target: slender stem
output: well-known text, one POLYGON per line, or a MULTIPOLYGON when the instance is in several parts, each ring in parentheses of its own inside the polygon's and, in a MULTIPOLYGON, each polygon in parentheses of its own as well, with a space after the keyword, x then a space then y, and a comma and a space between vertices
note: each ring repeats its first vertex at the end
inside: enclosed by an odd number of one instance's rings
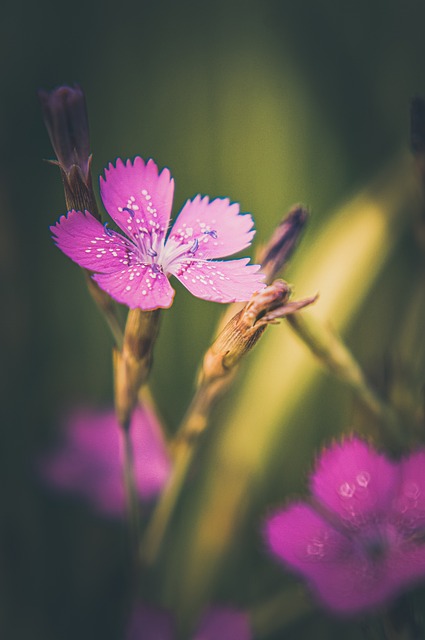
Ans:
POLYGON ((144 562, 151 564, 156 560, 162 545, 167 528, 172 516, 186 477, 195 453, 200 435, 205 431, 208 423, 208 417, 212 406, 223 386, 221 379, 220 381, 209 381, 199 386, 183 421, 172 444, 172 453, 174 457, 173 469, 169 480, 160 497, 154 512, 146 530, 141 549, 141 555, 144 562))
POLYGON ((137 555, 140 536, 140 508, 134 471, 134 465, 133 448, 130 435, 130 429, 121 427, 121 431, 123 444, 123 477, 126 500, 126 504, 132 548, 137 560, 137 555))
POLYGON ((326 367, 332 373, 350 387, 361 401, 373 414, 386 429, 394 442, 398 444, 405 444, 405 438, 401 432, 397 416, 391 407, 386 404, 374 391, 370 386, 360 366, 346 346, 335 333, 310 316, 307 320, 306 315, 294 314, 287 317, 287 321, 296 334, 326 367))
POLYGON ((195 451, 194 447, 186 447, 185 450, 181 449, 178 457, 175 462, 170 479, 162 493, 152 518, 151 518, 143 539, 141 549, 141 560, 148 564, 153 564, 157 557, 162 546, 166 531, 182 488, 195 451))

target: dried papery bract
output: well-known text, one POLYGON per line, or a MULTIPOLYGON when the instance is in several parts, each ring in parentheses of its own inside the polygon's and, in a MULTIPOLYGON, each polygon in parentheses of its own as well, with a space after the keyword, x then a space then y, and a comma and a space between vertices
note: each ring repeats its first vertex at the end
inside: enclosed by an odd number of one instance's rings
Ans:
POLYGON ((239 362, 242 357, 254 346, 264 331, 267 325, 314 302, 315 298, 311 298, 293 303, 287 304, 292 291, 290 287, 284 280, 276 280, 262 291, 254 294, 248 304, 229 321, 205 355, 199 383, 203 384, 207 381, 227 375, 239 362))

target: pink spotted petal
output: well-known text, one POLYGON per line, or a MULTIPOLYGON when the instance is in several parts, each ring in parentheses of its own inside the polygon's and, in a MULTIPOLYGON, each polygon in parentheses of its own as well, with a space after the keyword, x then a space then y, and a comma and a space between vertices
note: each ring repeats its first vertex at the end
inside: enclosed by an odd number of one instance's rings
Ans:
POLYGON ((216 607, 218 608, 211 608, 202 618, 198 628, 194 635, 193 640, 251 640, 252 636, 250 628, 248 616, 242 612, 232 609, 216 607))
MULTIPOLYGON (((125 502, 122 477, 122 447, 121 434, 114 412, 110 410, 98 411, 90 409, 81 409, 72 413, 67 420, 63 443, 59 449, 46 456, 41 465, 41 472, 44 478, 54 486, 86 497, 100 512, 115 516, 123 516, 125 509, 125 502)), ((136 485, 140 497, 145 500, 153 498, 160 492, 167 481, 170 471, 170 460, 162 437, 158 420, 151 409, 139 407, 134 412, 131 424, 131 438, 134 451, 136 485)))
POLYGON ((198 195, 192 200, 187 201, 171 229, 170 237, 178 242, 193 243, 196 237, 199 244, 196 253, 197 258, 205 259, 225 257, 234 254, 250 245, 255 232, 252 228, 254 223, 252 217, 248 214, 240 215, 239 203, 230 204, 229 198, 218 198, 210 202, 209 198, 198 195))
POLYGON ((92 277, 101 288, 117 301, 128 306, 130 309, 139 308, 145 311, 152 310, 158 308, 170 308, 175 293, 166 276, 160 271, 155 269, 150 265, 137 265, 137 264, 113 273, 103 274, 97 274, 92 277))
POLYGON ((66 255, 83 268, 102 273, 109 273, 119 270, 126 261, 128 262, 133 257, 132 246, 126 238, 111 230, 105 230, 105 227, 88 212, 83 213, 74 210, 69 212, 66 216, 62 216, 54 226, 50 227, 56 244, 66 255))
POLYGON ((355 526, 379 514, 385 513, 391 507, 393 499, 398 487, 400 472, 396 464, 377 452, 362 440, 353 437, 342 442, 334 444, 320 455, 316 468, 310 479, 311 490, 316 499, 330 510, 355 526))
POLYGON ((378 607, 396 595, 405 585, 414 581, 419 575, 423 575, 425 563, 425 553, 419 554, 421 562, 417 568, 409 561, 409 567, 402 568, 405 561, 409 559, 404 550, 400 549, 394 540, 390 547, 390 552, 376 562, 367 556, 362 545, 362 532, 358 538, 350 538, 334 528, 307 504, 295 504, 282 511, 278 512, 267 521, 265 529, 265 537, 272 551, 283 563, 306 579, 317 599, 327 608, 339 614, 353 614, 378 607))
POLYGON ((394 510, 404 521, 406 526, 413 530, 421 528, 425 529, 425 451, 421 450, 400 461, 401 469, 401 477, 397 495, 394 501, 394 510))
POLYGON ((207 300, 225 303, 249 300, 253 293, 264 288, 264 276, 259 271, 260 267, 256 265, 248 265, 249 258, 237 260, 225 261, 199 261, 195 260, 185 263, 173 264, 170 268, 170 272, 177 277, 184 286, 195 296, 207 300))
POLYGON ((174 626, 174 622, 171 614, 158 608, 139 604, 133 611, 131 615, 130 620, 125 636, 125 640, 175 640, 176 636, 174 626))
POLYGON ((105 207, 109 214, 121 229, 132 239, 137 235, 143 235, 147 234, 151 236, 155 232, 158 239, 163 238, 168 227, 172 206, 174 187, 174 181, 171 177, 168 169, 164 169, 160 174, 154 160, 148 160, 146 164, 142 158, 136 157, 133 162, 129 159, 124 163, 121 159, 117 159, 115 168, 111 162, 105 172, 105 177, 100 177, 100 186, 101 196, 105 207))

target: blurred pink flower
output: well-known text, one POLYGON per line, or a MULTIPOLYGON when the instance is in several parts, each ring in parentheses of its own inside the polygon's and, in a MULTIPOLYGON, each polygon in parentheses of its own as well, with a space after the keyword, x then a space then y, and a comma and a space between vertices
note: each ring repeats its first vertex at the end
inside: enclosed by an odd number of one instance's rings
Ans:
MULTIPOLYGON (((81 409, 70 414, 66 422, 62 445, 44 458, 41 464, 41 473, 48 482, 58 488, 79 494, 87 498, 99 511, 114 516, 122 516, 125 510, 125 500, 122 475, 122 435, 113 410, 98 411, 91 409, 81 409)), ((148 408, 136 407, 131 422, 130 431, 134 452, 136 484, 141 500, 148 500, 154 497, 160 492, 168 478, 170 471, 170 462, 156 416, 148 408)))
MULTIPOLYGON (((226 608, 210 608, 201 619, 200 623, 191 640, 251 640, 252 636, 247 615, 237 610, 226 608)), ((165 611, 151 607, 140 605, 133 612, 125 640, 174 640, 176 637, 172 615, 165 611)))
POLYGON ((249 246, 254 235, 252 216, 240 214, 238 204, 218 198, 210 202, 208 197, 197 196, 184 205, 166 240, 165 236, 170 219, 174 188, 174 182, 167 168, 160 172, 152 159, 145 163, 139 156, 132 162, 118 159, 115 166, 109 165, 100 181, 101 195, 105 208, 125 236, 103 225, 88 212, 72 211, 63 217, 51 228, 56 244, 65 254, 82 267, 94 272, 93 278, 112 298, 132 308, 147 310, 170 307, 175 293, 168 280, 168 275, 175 275, 194 296, 218 302, 247 301, 254 292, 265 287, 259 265, 248 265, 249 259, 241 259, 222 262, 213 259, 231 255, 249 246))
POLYGON ((267 519, 265 530, 265 537, 272 551, 285 564, 306 578, 312 590, 324 606, 340 614, 351 614, 379 607, 394 597, 405 588, 425 578, 425 451, 419 451, 397 462, 377 452, 360 439, 353 437, 331 447, 322 453, 310 481, 312 501, 290 504, 267 519))

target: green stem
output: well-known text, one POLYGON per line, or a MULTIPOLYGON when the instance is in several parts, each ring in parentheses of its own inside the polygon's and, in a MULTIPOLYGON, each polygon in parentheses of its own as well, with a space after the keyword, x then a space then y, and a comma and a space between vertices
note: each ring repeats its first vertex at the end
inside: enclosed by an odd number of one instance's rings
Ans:
POLYGON ((208 423, 208 417, 213 403, 222 389, 222 380, 218 381, 209 381, 199 386, 183 421, 172 444, 172 451, 174 458, 174 464, 170 479, 162 493, 148 526, 142 544, 141 553, 143 560, 149 564, 155 562, 161 548, 167 528, 175 509, 176 504, 183 487, 187 474, 196 451, 199 438, 206 428, 208 423))
POLYGON ((294 314, 287 317, 288 323, 298 336, 331 373, 350 387, 355 393, 359 399, 371 412, 387 430, 392 440, 399 445, 405 444, 396 413, 371 388, 360 366, 351 353, 338 336, 318 321, 300 314, 294 314))
POLYGON ((179 456, 175 461, 171 477, 168 483, 162 493, 154 513, 145 532, 141 547, 141 560, 149 565, 154 563, 157 558, 163 543, 166 532, 180 494, 195 451, 194 447, 186 447, 185 450, 181 450, 179 456))
POLYGON ((128 428, 121 428, 123 443, 123 474, 126 502, 131 544, 136 560, 138 555, 138 549, 140 537, 140 508, 134 471, 134 463, 133 448, 130 436, 130 432, 128 428))

